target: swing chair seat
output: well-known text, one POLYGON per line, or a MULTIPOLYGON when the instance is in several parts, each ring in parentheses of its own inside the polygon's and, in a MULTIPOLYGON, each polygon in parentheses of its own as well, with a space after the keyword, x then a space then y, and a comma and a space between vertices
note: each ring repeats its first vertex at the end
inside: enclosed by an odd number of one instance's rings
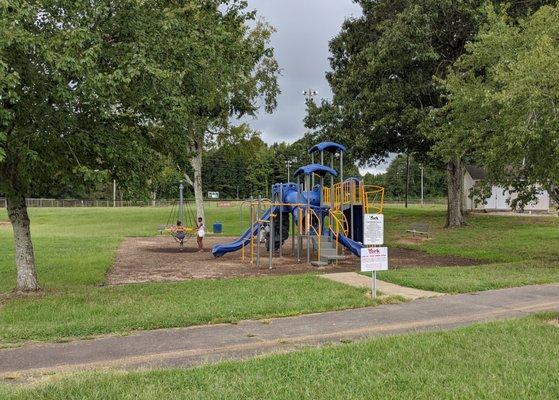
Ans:
MULTIPOLYGON (((162 235, 169 235, 174 237, 179 232, 175 231, 175 226, 171 225, 169 226, 164 226, 160 227, 159 231, 160 231, 162 235)), ((186 236, 190 236, 194 235, 197 231, 197 229, 195 228, 183 228, 182 231, 186 236)))

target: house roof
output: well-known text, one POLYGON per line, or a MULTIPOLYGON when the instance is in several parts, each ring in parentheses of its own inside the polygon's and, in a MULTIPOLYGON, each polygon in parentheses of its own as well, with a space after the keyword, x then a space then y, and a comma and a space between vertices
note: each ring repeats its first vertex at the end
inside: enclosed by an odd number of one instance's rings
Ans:
POLYGON ((473 165, 466 165, 465 168, 466 170, 472 178, 474 180, 482 180, 486 178, 486 171, 481 167, 480 167, 473 165))

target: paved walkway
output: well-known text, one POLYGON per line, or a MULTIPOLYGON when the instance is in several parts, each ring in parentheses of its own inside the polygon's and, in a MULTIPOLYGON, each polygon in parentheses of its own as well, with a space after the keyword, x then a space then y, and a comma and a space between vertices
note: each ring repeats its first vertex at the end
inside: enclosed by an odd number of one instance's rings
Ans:
POLYGON ((0 378, 20 378, 54 372, 96 368, 129 368, 188 367, 226 359, 243 359, 266 353, 292 351, 305 346, 359 339, 376 336, 412 332, 420 332, 452 328, 490 320, 525 316, 531 313, 546 311, 559 311, 559 284, 555 284, 490 291, 470 294, 423 299, 407 303, 340 311, 263 321, 244 321, 237 324, 229 324, 140 332, 127 336, 112 336, 91 340, 57 344, 29 345, 20 348, 0 350, 0 378))
MULTIPOLYGON (((410 300, 414 300, 422 298, 426 298, 442 296, 444 294, 436 292, 422 290, 401 286, 383 281, 377 279, 377 288, 383 295, 396 296, 401 296, 410 300)), ((371 278, 355 272, 343 272, 341 273, 332 273, 319 275, 320 277, 328 279, 351 286, 360 287, 372 288, 372 282, 371 278)))

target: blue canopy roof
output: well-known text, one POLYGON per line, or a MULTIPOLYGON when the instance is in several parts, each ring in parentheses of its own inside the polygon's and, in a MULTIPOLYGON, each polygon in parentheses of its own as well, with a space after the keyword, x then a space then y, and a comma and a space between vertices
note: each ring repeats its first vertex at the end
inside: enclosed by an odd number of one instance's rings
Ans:
POLYGON ((319 152, 324 151, 332 153, 336 153, 338 151, 346 152, 346 147, 340 144, 332 142, 322 142, 320 143, 315 145, 309 149, 308 154, 311 154, 315 152, 319 152))
POLYGON ((302 174, 306 175, 310 175, 314 173, 318 175, 323 176, 327 174, 330 174, 337 177, 337 172, 333 169, 329 167, 319 164, 311 164, 298 168, 294 175, 294 176, 298 176, 302 174))

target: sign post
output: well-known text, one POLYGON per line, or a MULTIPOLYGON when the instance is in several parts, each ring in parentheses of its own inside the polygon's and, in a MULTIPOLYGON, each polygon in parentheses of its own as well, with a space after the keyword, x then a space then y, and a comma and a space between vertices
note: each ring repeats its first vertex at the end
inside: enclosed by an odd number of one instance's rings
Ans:
POLYGON ((377 297, 377 291, 376 272, 381 271, 388 270, 388 247, 372 247, 368 248, 361 248, 361 272, 372 272, 372 294, 373 298, 377 297))
MULTIPOLYGON (((373 298, 377 297, 377 270, 388 270, 388 251, 386 247, 366 247, 361 250, 361 271, 368 271, 372 272, 372 296, 373 298)), ((384 243, 384 214, 364 214, 364 231, 363 244, 366 246, 382 246, 384 243)))

